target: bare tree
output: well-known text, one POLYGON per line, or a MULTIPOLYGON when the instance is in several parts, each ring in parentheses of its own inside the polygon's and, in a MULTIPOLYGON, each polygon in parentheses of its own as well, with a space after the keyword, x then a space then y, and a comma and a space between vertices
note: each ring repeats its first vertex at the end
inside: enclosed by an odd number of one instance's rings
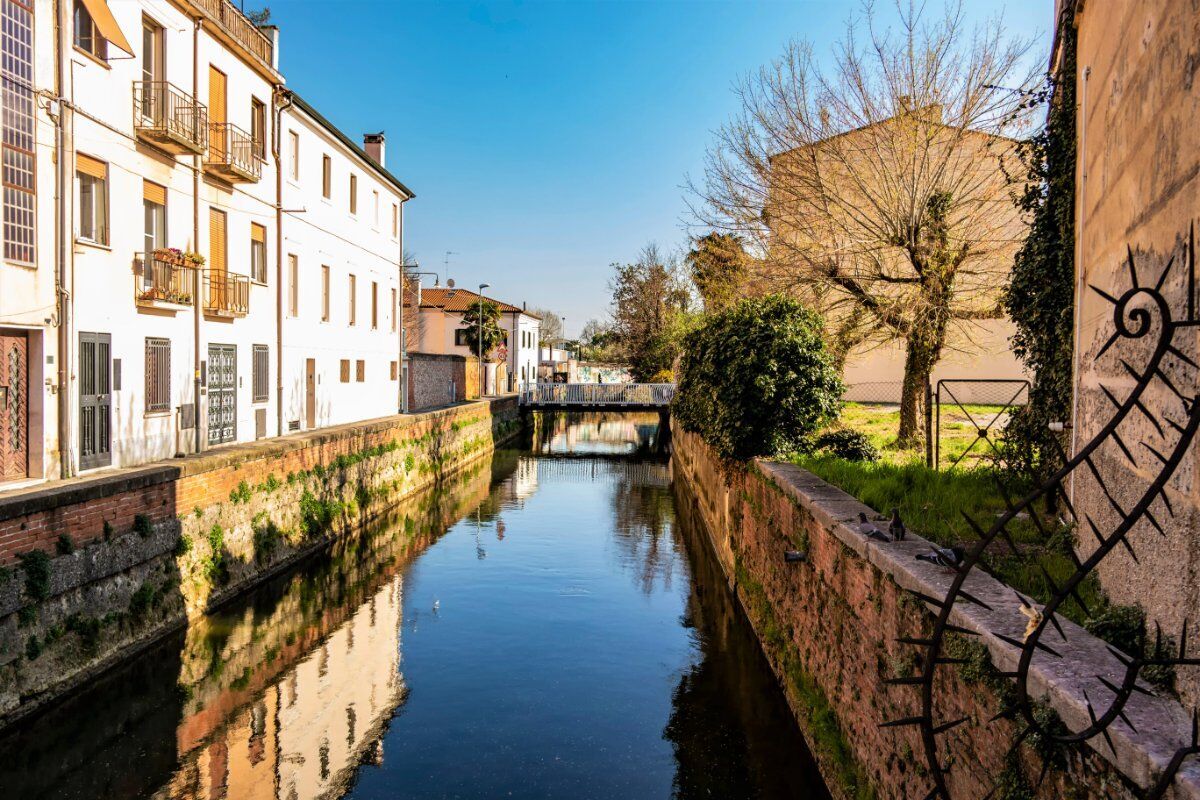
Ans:
POLYGON ((841 359, 853 347, 899 340, 906 351, 898 444, 909 447, 920 441, 920 409, 926 384, 952 330, 966 343, 980 320, 1000 317, 999 293, 1026 228, 1010 197, 1005 168, 1016 161, 1014 136, 1024 127, 1025 90, 1034 85, 1034 70, 1020 71, 1030 44, 1007 37, 998 18, 968 31, 960 5, 950 5, 936 20, 926 20, 925 5, 900 7, 898 28, 880 29, 874 6, 867 1, 859 18, 851 20, 827 67, 818 62, 809 43, 791 43, 779 59, 739 82, 740 114, 720 130, 708 156, 703 182, 692 185, 693 211, 704 228, 737 234, 756 251, 757 284, 793 293, 824 315, 831 343, 841 359))
POLYGON ((537 307, 530 309, 530 313, 541 318, 539 342, 542 346, 553 346, 561 342, 564 337, 564 331, 562 319, 555 311, 545 308, 537 307))

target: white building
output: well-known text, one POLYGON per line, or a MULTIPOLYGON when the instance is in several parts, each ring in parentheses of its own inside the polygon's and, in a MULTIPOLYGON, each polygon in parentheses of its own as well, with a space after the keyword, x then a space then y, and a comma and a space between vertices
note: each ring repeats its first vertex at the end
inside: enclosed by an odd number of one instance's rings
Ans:
POLYGON ((95 468, 137 464, 230 443, 393 413, 399 411, 399 336, 396 326, 403 204, 413 194, 383 168, 382 134, 374 159, 284 86, 278 66, 278 30, 256 27, 228 0, 83 0, 3 4, 3 43, 6 115, 5 160, 37 165, 29 191, 4 192, 3 263, 0 267, 0 347, 17 364, 0 381, 11 402, 1 403, 8 457, 0 461, 0 482, 51 477, 95 468), (60 390, 56 363, 67 366, 60 390), (34 93, 50 99, 38 109, 34 93), (58 399, 67 413, 54 414, 58 399))
MULTIPOLYGON (((464 289, 428 288, 422 290, 415 335, 410 333, 409 349, 420 352, 451 354, 473 357, 467 344, 463 314, 470 308, 482 302, 480 294, 464 289)), ((514 391, 537 382, 538 348, 541 319, 522 308, 484 296, 482 300, 494 303, 500 310, 499 324, 502 332, 502 343, 495 354, 496 360, 507 366, 506 385, 494 386, 494 369, 487 372, 485 392, 514 391)))

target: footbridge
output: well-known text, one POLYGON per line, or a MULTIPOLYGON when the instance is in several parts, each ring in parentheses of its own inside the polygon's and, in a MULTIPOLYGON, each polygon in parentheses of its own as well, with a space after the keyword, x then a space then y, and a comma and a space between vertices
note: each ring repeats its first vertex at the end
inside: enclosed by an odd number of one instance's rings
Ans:
POLYGON ((563 410, 647 410, 667 411, 674 396, 676 385, 672 383, 616 383, 610 384, 588 383, 542 383, 526 387, 520 392, 519 401, 522 407, 530 409, 563 410))

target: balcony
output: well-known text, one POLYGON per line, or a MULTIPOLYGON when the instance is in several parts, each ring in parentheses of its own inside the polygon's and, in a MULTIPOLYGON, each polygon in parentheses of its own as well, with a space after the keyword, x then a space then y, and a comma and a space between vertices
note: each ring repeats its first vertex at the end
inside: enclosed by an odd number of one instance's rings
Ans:
POLYGON ((208 127, 209 131, 208 152, 204 162, 205 172, 229 183, 258 182, 261 177, 263 161, 255 154, 253 138, 248 133, 232 123, 210 123, 208 127))
POLYGON ((166 82, 133 82, 133 119, 135 132, 140 139, 162 150, 175 155, 202 155, 207 147, 208 120, 206 107, 174 85, 166 82))
POLYGON ((245 317, 249 309, 250 281, 248 276, 222 271, 210 270, 205 271, 204 281, 206 290, 204 308, 207 315, 222 317, 245 317))
POLYGON ((204 12, 211 20, 215 21, 222 32, 269 68, 274 68, 274 49, 272 39, 260 30, 229 0, 193 0, 194 4, 204 12))
POLYGON ((148 257, 140 254, 134 261, 134 295, 137 306, 144 308, 154 308, 171 311, 189 310, 194 302, 197 268, 170 251, 157 251, 148 257))

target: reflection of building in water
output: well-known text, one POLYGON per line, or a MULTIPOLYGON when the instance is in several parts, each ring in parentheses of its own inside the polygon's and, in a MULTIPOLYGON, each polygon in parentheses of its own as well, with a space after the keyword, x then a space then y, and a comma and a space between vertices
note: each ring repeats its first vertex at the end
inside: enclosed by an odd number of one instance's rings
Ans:
MULTIPOLYGON (((350 783, 357 767, 364 762, 379 763, 383 757, 380 739, 384 726, 404 697, 405 684, 399 671, 403 576, 394 575, 309 652, 261 690, 254 701, 222 719, 222 724, 183 756, 184 766, 158 797, 299 800, 340 796, 350 783)), ((185 737, 186 723, 181 729, 181 746, 185 737)))
POLYGON ((535 442, 535 452, 546 454, 631 454, 653 445, 659 435, 659 415, 653 412, 594 412, 590 413, 542 413, 540 422, 541 428, 535 442))
POLYGON ((538 488, 538 468, 536 459, 523 458, 518 461, 515 473, 507 483, 512 487, 513 500, 523 501, 534 495, 538 488))

